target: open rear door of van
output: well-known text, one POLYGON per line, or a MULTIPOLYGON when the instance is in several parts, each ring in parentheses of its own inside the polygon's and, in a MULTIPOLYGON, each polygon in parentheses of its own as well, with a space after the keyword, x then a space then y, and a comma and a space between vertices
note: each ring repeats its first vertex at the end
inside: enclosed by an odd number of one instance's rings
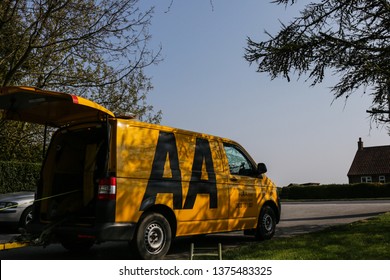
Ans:
POLYGON ((4 87, 0 88, 0 118, 5 119, 33 123, 46 125, 54 127, 60 127, 77 123, 103 120, 107 117, 114 117, 113 113, 105 108, 87 99, 70 94, 43 90, 37 88, 20 86, 18 87, 4 87))

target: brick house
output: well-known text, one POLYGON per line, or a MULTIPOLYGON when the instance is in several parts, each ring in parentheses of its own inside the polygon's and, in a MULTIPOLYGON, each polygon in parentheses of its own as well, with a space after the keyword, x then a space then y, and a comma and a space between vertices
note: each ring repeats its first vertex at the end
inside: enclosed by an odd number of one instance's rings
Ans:
POLYGON ((369 182, 390 183, 390 146, 384 146, 364 147, 361 138, 359 138, 358 145, 358 149, 356 153, 348 173, 347 175, 349 179, 349 184, 358 183, 371 183, 369 182))

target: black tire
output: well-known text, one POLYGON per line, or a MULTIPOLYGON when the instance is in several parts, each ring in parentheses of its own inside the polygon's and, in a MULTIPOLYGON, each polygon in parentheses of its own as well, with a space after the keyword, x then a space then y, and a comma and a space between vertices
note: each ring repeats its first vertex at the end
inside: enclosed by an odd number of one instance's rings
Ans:
POLYGON ((270 239, 274 236, 276 227, 276 215, 274 211, 270 206, 267 205, 262 208, 259 218, 258 225, 256 230, 255 237, 258 240, 266 240, 270 239))
POLYGON ((61 245, 70 252, 83 253, 87 252, 94 244, 95 243, 94 240, 72 239, 64 239, 60 241, 61 245))
POLYGON ((147 260, 162 259, 167 253, 170 247, 172 236, 170 224, 164 216, 158 213, 148 213, 140 222, 137 228, 136 235, 133 241, 138 253, 140 258, 147 260))
POLYGON ((18 223, 19 228, 26 228, 27 225, 32 221, 33 217, 33 206, 28 206, 23 212, 19 221, 19 225, 18 223))

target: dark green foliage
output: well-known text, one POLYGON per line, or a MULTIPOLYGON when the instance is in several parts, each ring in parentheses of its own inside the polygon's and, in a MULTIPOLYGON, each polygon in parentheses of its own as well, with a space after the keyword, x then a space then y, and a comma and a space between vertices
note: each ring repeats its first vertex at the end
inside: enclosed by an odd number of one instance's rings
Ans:
POLYGON ((282 188, 279 193, 282 199, 344 199, 367 198, 377 198, 390 197, 390 184, 362 183, 358 184, 343 184, 319 185, 312 185, 306 186, 294 185, 282 188))
POLYGON ((21 191, 35 191, 36 186, 39 179, 41 164, 33 163, 28 163, 9 161, 0 161, 0 193, 5 193, 21 191))
POLYGON ((44 137, 44 129, 42 126, 25 123, 14 121, 0 121, 0 161, 9 161, 32 162, 39 162, 42 160, 44 137))

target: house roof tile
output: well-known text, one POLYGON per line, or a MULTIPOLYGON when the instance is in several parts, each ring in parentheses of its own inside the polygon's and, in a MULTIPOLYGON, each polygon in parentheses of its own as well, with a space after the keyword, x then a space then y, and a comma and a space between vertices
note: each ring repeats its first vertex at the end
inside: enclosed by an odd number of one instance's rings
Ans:
POLYGON ((356 152, 355 156, 347 176, 361 175, 381 175, 390 174, 390 146, 377 146, 375 147, 363 147, 356 152))

